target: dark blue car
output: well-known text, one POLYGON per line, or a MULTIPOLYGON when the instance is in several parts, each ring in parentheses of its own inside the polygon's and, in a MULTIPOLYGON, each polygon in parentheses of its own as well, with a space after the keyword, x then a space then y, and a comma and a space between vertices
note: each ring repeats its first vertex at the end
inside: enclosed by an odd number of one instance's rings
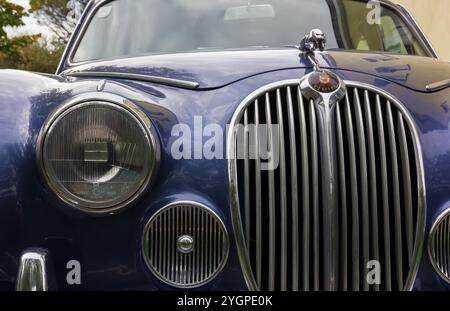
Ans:
POLYGON ((6 70, 0 71, 0 290, 312 290, 387 291, 450 289, 450 64, 440 60, 422 31, 405 8, 387 1, 345 0, 95 0, 89 3, 69 43, 55 75, 6 70))

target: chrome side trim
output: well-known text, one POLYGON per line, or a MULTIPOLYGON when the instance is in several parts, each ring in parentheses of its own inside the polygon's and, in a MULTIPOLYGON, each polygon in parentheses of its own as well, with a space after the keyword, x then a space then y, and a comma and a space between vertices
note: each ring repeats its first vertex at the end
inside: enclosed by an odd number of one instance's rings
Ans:
POLYGON ((156 83, 172 86, 180 87, 190 89, 196 89, 201 85, 197 82, 175 79, 163 77, 147 75, 140 74, 136 74, 117 72, 105 72, 83 71, 73 72, 62 73, 62 76, 76 77, 91 78, 110 78, 141 81, 156 83))
MULTIPOLYGON (((256 281, 253 275, 248 253, 245 246, 245 238, 243 230, 238 193, 237 165, 236 160, 236 150, 234 145, 238 133, 237 128, 246 108, 264 93, 276 90, 279 87, 291 85, 298 85, 299 79, 290 79, 269 84, 258 89, 246 97, 240 104, 236 110, 231 120, 227 140, 228 175, 232 224, 235 236, 235 240, 243 274, 249 289, 254 290, 258 289, 256 281)), ((417 190, 418 196, 416 232, 416 243, 414 247, 409 273, 403 287, 404 290, 411 290, 414 284, 417 274, 424 244, 426 216, 426 194, 422 148, 418 128, 414 120, 409 112, 399 100, 385 91, 374 86, 359 82, 351 81, 343 81, 349 87, 354 87, 372 91, 377 94, 377 122, 382 122, 380 96, 383 96, 385 101, 393 105, 402 113, 405 123, 410 128, 412 139, 414 143, 413 147, 416 161, 417 173, 417 190)))
POLYGON ((50 287, 49 283, 50 275, 52 271, 50 256, 49 252, 47 250, 38 248, 24 250, 20 259, 19 270, 16 285, 16 291, 49 291, 50 287))
POLYGON ((450 88, 450 79, 446 80, 440 81, 427 85, 426 87, 427 91, 433 91, 431 92, 437 91, 444 90, 442 89, 450 88))
POLYGON ((45 183, 60 200, 72 208, 94 215, 109 215, 114 214, 128 207, 140 197, 141 197, 155 179, 158 172, 161 156, 160 146, 158 136, 152 123, 143 111, 135 104, 129 100, 120 96, 114 94, 102 92, 93 92, 77 96, 67 101, 62 104, 50 114, 41 129, 36 144, 36 158, 41 177, 45 183), (154 151, 152 157, 155 163, 154 167, 150 169, 146 177, 138 191, 125 201, 117 205, 108 208, 96 209, 84 207, 78 205, 64 198, 51 184, 44 168, 43 151, 44 142, 47 135, 55 121, 68 111, 75 108, 79 105, 84 105, 95 102, 98 103, 100 102, 109 105, 113 105, 119 109, 131 114, 136 121, 145 132, 149 142, 154 151))
POLYGON ((447 250, 447 260, 442 259, 444 258, 442 252, 444 240, 443 235, 446 236, 445 239, 446 247, 448 248, 449 239, 450 233, 450 209, 447 209, 439 215, 434 222, 431 229, 428 241, 428 253, 430 261, 437 274, 447 283, 450 284, 450 265, 449 261, 450 259, 448 256, 449 250, 447 250), (446 261, 446 265, 440 267, 439 265, 444 263, 446 261))

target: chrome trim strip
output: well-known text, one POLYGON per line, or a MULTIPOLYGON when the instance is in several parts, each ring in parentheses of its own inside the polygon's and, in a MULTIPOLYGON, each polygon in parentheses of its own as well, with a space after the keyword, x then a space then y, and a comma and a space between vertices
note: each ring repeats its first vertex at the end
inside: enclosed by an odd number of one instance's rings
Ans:
POLYGON ((280 159, 279 163, 280 173, 280 203, 279 201, 281 212, 281 257, 280 278, 281 276, 280 285, 281 291, 285 291, 287 288, 287 229, 287 184, 286 179, 287 175, 286 168, 285 139, 284 130, 283 111, 281 99, 281 93, 279 87, 276 92, 277 121, 280 127, 279 134, 280 159))
MULTIPOLYGON (((368 91, 365 89, 364 96, 364 110, 366 122, 366 128, 368 139, 367 145, 368 149, 369 160, 370 170, 370 189, 377 189, 376 163, 375 148, 375 143, 373 127, 372 113, 371 104, 368 91)), ((378 214, 378 199, 376 191, 371 191, 370 196, 371 211, 372 225, 372 253, 373 259, 379 261, 379 257, 378 214)), ((375 291, 379 291, 380 287, 379 284, 375 284, 374 287, 375 291)))
POLYGON ((402 232, 398 228, 402 228, 401 223, 402 220, 401 215, 399 180, 398 163, 397 148, 397 144, 395 132, 395 129, 392 112, 391 105, 389 101, 387 101, 386 110, 387 108, 388 135, 389 139, 391 160, 392 168, 391 166, 392 175, 393 179, 392 184, 394 196, 393 195, 394 212, 394 216, 395 228, 397 228, 395 231, 395 254, 396 262, 397 282, 398 288, 403 288, 403 269, 402 246, 402 232))
POLYGON ((446 267, 440 267, 439 263, 443 264, 442 253, 442 243, 444 243, 442 240, 442 234, 446 235, 447 241, 447 245, 450 232, 450 209, 445 209, 436 219, 433 223, 428 240, 428 250, 427 250, 430 261, 437 274, 447 283, 450 284, 450 266, 449 258, 450 260, 449 248, 446 253, 447 257, 446 267), (446 225, 445 227, 443 221, 447 221, 446 225), (445 274, 445 269, 447 270, 447 274, 445 274))
MULTIPOLYGON (((245 132, 244 137, 244 167, 245 165, 244 174, 244 178, 249 181, 250 176, 249 169, 250 171, 249 158, 249 138, 248 123, 249 125, 248 118, 248 110, 246 110, 244 114, 244 128, 245 132)), ((246 221, 245 226, 246 234, 245 232, 246 238, 246 243, 247 247, 250 247, 250 184, 247 183, 245 186, 245 217, 246 221)))
POLYGON ((262 217, 261 186, 261 163, 259 155, 260 155, 259 136, 260 138, 259 129, 260 122, 259 119, 259 104, 258 100, 255 100, 254 120, 255 128, 255 136, 254 140, 255 144, 255 184, 255 190, 254 197, 255 195, 256 213, 256 266, 256 277, 258 286, 261 286, 262 262, 262 232, 261 221, 262 217))
MULTIPOLYGON (((362 260, 363 264, 362 266, 363 276, 368 275, 366 266, 369 261, 369 254, 370 252, 369 247, 370 243, 369 222, 369 200, 368 195, 369 191, 368 186, 367 151, 366 146, 366 140, 363 117, 361 103, 359 93, 357 88, 355 88, 353 96, 354 96, 355 111, 356 125, 356 135, 358 143, 358 147, 360 170, 359 168, 360 178, 361 199, 362 219, 362 260)), ((363 291, 369 291, 369 283, 365 281, 363 277, 363 291)))
POLYGON ((341 212, 341 242, 340 240, 342 250, 340 260, 340 270, 339 277, 340 275, 339 283, 343 291, 347 291, 348 287, 348 247, 347 210, 347 196, 346 173, 344 159, 345 159, 344 146, 343 129, 343 125, 341 115, 341 110, 339 101, 336 105, 336 125, 337 131, 336 138, 338 155, 339 177, 340 188, 341 212))
POLYGON ((157 83, 172 86, 180 87, 190 89, 196 89, 201 85, 197 82, 163 77, 140 74, 135 74, 119 72, 109 72, 79 71, 77 72, 65 72, 60 75, 64 76, 86 78, 110 78, 132 80, 148 82, 157 83))
POLYGON ((38 248, 24 250, 20 259, 19 268, 16 284, 16 291, 50 291, 49 278, 50 280, 53 267, 51 265, 50 254, 47 250, 38 248))
POLYGON ((398 137, 400 144, 400 154, 402 161, 402 173, 404 200, 403 204, 405 208, 406 234, 408 254, 408 261, 411 265, 413 246, 414 242, 413 231, 413 205, 411 189, 410 156, 409 158, 408 146, 405 127, 402 115, 398 112, 398 129, 399 127, 398 137))
POLYGON ((135 104, 129 100, 120 96, 114 94, 102 92, 93 92, 77 96, 67 101, 62 104, 50 114, 41 129, 36 144, 36 159, 42 179, 60 200, 72 208, 94 215, 109 215, 114 214, 128 207, 140 197, 144 194, 156 177, 159 167, 161 156, 160 146, 157 133, 152 123, 143 111, 135 104), (60 118, 65 113, 71 109, 73 109, 80 105, 86 105, 92 103, 101 103, 114 106, 114 107, 132 115, 141 128, 144 130, 150 144, 154 151, 152 157, 155 163, 154 167, 150 169, 139 190, 123 202, 112 207, 99 209, 84 207, 77 205, 61 196, 58 190, 53 187, 49 181, 49 178, 44 170, 43 149, 44 141, 54 122, 60 118))
MULTIPOLYGON (((187 289, 191 289, 200 287, 212 281, 222 272, 228 261, 230 249, 229 236, 227 229, 221 217, 211 208, 201 203, 187 200, 182 200, 170 203, 159 209, 154 213, 146 223, 142 234, 141 243, 141 254, 147 267, 153 274, 158 279, 162 282, 173 287, 187 289), (180 254, 175 250, 176 256, 175 267, 169 267, 175 275, 180 276, 173 282, 169 281, 157 271, 155 271, 152 265, 152 258, 150 255, 149 230, 154 219, 159 216, 161 213, 170 209, 175 209, 176 220, 176 233, 177 237, 185 232, 186 228, 181 227, 180 217, 184 217, 184 223, 187 224, 189 220, 188 213, 184 214, 180 210, 183 206, 197 209, 197 216, 201 225, 197 227, 197 232, 201 232, 206 228, 211 229, 213 224, 208 222, 208 215, 216 221, 226 236, 222 236, 222 247, 223 261, 212 274, 211 258, 212 259, 210 247, 202 254, 199 247, 195 247, 197 257, 197 261, 200 256, 200 269, 198 269, 198 260, 197 263, 197 283, 185 285, 178 283, 189 281, 188 270, 179 270, 185 265, 188 269, 188 262, 185 254, 180 254), (202 268, 209 262, 209 266, 206 270, 202 268), (199 283, 198 279, 205 279, 199 283), (208 257, 207 261, 205 257, 208 257)), ((212 238, 212 233, 207 236, 200 234, 201 238, 200 244, 205 247, 212 238)), ((160 262, 164 262, 167 258, 162 256, 160 251, 158 258, 158 268, 162 267, 160 262)), ((157 239, 162 239, 159 235, 157 239)))
POLYGON ((392 289, 391 272, 391 268, 390 235, 390 229, 389 225, 390 221, 389 208, 389 200, 387 166, 386 143, 385 138, 385 134, 384 123, 381 105, 381 100, 379 94, 376 97, 376 117, 378 132, 378 143, 380 150, 381 174, 382 193, 383 215, 383 229, 384 245, 385 267, 384 269, 385 273, 386 290, 390 291, 392 289))
POLYGON ((352 237, 352 265, 353 269, 352 276, 352 291, 359 291, 360 283, 360 266, 359 262, 360 258, 360 251, 359 247, 360 243, 359 222, 358 187, 357 173, 356 166, 356 149, 354 137, 354 130, 352 120, 352 114, 349 94, 347 92, 345 102, 345 109, 346 113, 345 116, 347 133, 348 151, 350 162, 355 164, 350 166, 350 183, 352 215, 351 219, 352 237))
MULTIPOLYGON (((254 279, 245 244, 245 237, 243 231, 241 220, 241 215, 239 205, 237 172, 236 155, 236 151, 234 145, 237 135, 237 131, 236 127, 244 112, 247 106, 266 92, 275 90, 280 87, 288 85, 298 85, 299 79, 290 79, 269 84, 258 89, 253 92, 244 99, 237 108, 231 120, 227 140, 228 177, 229 185, 232 225, 234 231, 237 250, 241 265, 242 271, 248 287, 251 291, 259 289, 254 279)), ((377 93, 377 121, 382 122, 380 95, 387 99, 391 104, 401 111, 411 131, 412 138, 414 142, 414 153, 416 158, 417 176, 418 207, 416 230, 416 242, 414 247, 412 264, 410 268, 409 273, 404 285, 404 290, 411 290, 417 275, 424 243, 425 234, 426 212, 426 192, 424 175, 423 156, 419 132, 416 123, 409 112, 400 101, 385 91, 374 86, 359 82, 349 81, 343 81, 349 87, 354 87, 366 89, 377 93)))
POLYGON ((427 91, 433 91, 431 92, 443 90, 447 88, 450 88, 450 79, 446 80, 440 81, 427 85, 426 87, 427 91))
MULTIPOLYGON (((82 24, 81 21, 84 21, 91 11, 91 3, 95 3, 89 0, 88 4, 84 10, 74 30, 70 36, 68 43, 65 47, 63 52, 63 56, 61 58, 56 71, 56 74, 59 75, 67 62, 70 66, 69 58, 73 51, 74 45, 70 46, 70 43, 77 39, 75 38, 77 33, 81 34, 80 29, 82 27, 87 24, 86 23, 82 24)), ((111 1, 113 0, 108 0, 111 1)))
MULTIPOLYGON (((311 148, 311 160, 312 192, 313 220, 313 261, 314 265, 313 272, 313 286, 315 291, 319 290, 320 278, 319 280, 320 258, 320 235, 319 228, 320 230, 319 207, 319 168, 318 164, 317 121, 314 106, 314 102, 310 99, 309 104, 310 132, 311 148)), ((308 275, 308 279, 305 278, 305 282, 308 282, 304 290, 309 290, 309 266, 306 275, 308 275)), ((308 262, 310 262, 310 252, 308 249, 308 262)))
POLYGON ((403 15, 406 15, 413 23, 414 28, 416 28, 417 32, 420 36, 423 42, 424 42, 432 56, 433 57, 437 59, 441 59, 440 58, 437 52, 421 27, 411 12, 403 5, 397 2, 396 6, 400 8, 399 12, 403 13, 403 15))
POLYGON ((310 200, 309 177, 310 176, 309 167, 310 166, 308 152, 308 138, 306 126, 305 104, 302 96, 300 87, 298 87, 298 106, 300 126, 301 146, 302 188, 302 198, 303 232, 303 256, 302 260, 303 274, 303 279, 302 281, 303 285, 302 289, 304 290, 308 288, 309 284, 309 274, 310 256, 309 254, 311 237, 310 230, 310 200))
POLYGON ((294 291, 298 291, 299 279, 298 281, 299 252, 299 222, 298 211, 299 207, 298 190, 298 184, 297 177, 298 173, 297 166, 297 143, 295 129, 295 123, 293 105, 293 101, 291 87, 287 87, 287 92, 288 114, 289 129, 290 151, 291 184, 292 208, 292 247, 293 251, 292 258, 292 287, 294 291))
MULTIPOLYGON (((269 170, 268 173, 269 204, 269 254, 269 290, 272 291, 275 289, 275 276, 276 266, 275 268, 276 261, 275 257, 276 243, 276 226, 275 185, 275 177, 274 170, 269 170)), ((270 98, 269 93, 266 93, 266 122, 268 126, 272 125, 271 109, 270 104, 270 98)), ((272 155, 274 148, 274 142, 272 129, 270 127, 269 135, 268 135, 270 147, 270 151, 272 155)))

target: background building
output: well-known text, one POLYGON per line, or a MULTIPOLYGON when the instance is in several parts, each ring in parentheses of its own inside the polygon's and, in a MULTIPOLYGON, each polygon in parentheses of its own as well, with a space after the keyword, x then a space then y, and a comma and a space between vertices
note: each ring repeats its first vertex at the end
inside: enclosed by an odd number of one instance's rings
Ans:
POLYGON ((393 2, 401 4, 408 8, 428 37, 431 41, 438 54, 441 58, 450 62, 450 0, 393 0, 393 2))

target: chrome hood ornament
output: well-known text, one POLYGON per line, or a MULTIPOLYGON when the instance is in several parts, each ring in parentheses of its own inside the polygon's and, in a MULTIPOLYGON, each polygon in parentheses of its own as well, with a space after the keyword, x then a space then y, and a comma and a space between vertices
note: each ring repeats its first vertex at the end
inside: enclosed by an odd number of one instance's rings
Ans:
POLYGON ((302 93, 308 100, 313 99, 316 105, 329 106, 330 109, 333 105, 344 97, 346 91, 346 87, 343 81, 335 74, 329 70, 322 69, 316 57, 316 51, 318 50, 322 52, 325 50, 326 41, 326 37, 323 31, 319 29, 314 29, 301 40, 299 48, 303 54, 311 63, 314 69, 314 71, 301 79, 300 86, 302 93))
POLYGON ((303 38, 300 43, 299 48, 312 63, 316 71, 320 69, 319 64, 315 56, 315 51, 318 50, 322 52, 325 50, 326 41, 326 37, 323 31, 319 29, 312 29, 310 33, 303 38))
POLYGON ((321 69, 318 61, 316 57, 316 50, 325 51, 326 38, 324 33, 318 29, 314 29, 307 35, 302 40, 299 47, 305 57, 310 61, 313 66, 313 71, 305 76, 301 79, 299 88, 302 94, 313 107, 317 118, 318 137, 321 159, 321 173, 323 177, 322 182, 323 219, 324 227, 323 237, 324 245, 324 250, 331 251, 331 256, 324 261, 324 273, 327 277, 324 281, 325 290, 337 290, 337 263, 330 258, 337 258, 338 246, 337 236, 338 220, 337 182, 336 178, 337 174, 337 158, 335 128, 336 124, 336 111, 339 101, 343 99, 347 91, 345 83, 335 74, 329 70, 321 69))

